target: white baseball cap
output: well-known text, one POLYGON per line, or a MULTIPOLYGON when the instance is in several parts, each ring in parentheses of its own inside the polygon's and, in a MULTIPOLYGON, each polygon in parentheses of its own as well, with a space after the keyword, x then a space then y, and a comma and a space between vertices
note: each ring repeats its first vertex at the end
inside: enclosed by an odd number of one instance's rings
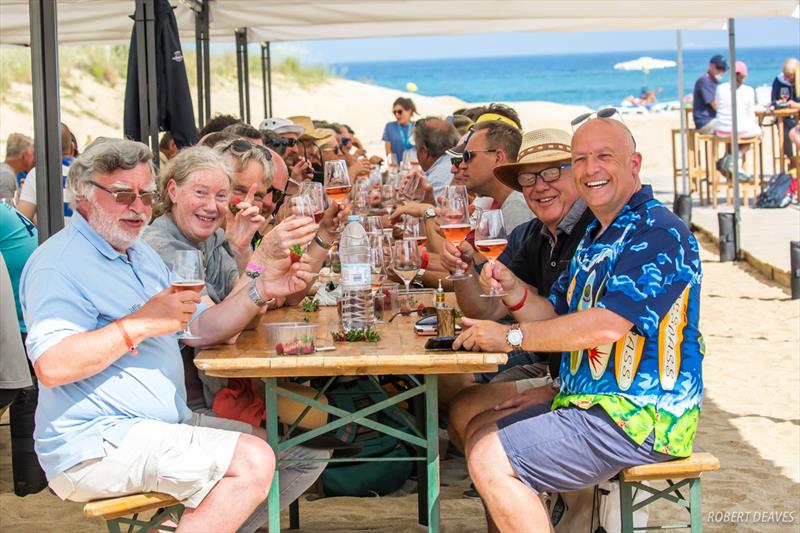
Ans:
POLYGON ((277 134, 290 133, 294 133, 299 136, 303 134, 305 130, 304 126, 299 125, 288 119, 277 117, 273 117, 271 118, 265 118, 259 125, 259 130, 270 130, 277 134))

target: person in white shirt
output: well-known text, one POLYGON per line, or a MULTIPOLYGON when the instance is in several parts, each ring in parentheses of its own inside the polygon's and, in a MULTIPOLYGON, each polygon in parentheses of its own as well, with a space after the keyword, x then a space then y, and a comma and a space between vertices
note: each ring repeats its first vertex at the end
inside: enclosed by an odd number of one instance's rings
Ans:
MULTIPOLYGON (((734 70, 737 86, 736 94, 737 104, 737 126, 739 137, 744 138, 761 136, 761 130, 755 112, 755 93, 753 88, 744 84, 748 71, 746 64, 741 61, 736 61, 734 70)), ((732 132, 732 103, 730 82, 719 84, 716 90, 717 114, 717 122, 715 130, 715 134, 719 136, 730 136, 732 132)))

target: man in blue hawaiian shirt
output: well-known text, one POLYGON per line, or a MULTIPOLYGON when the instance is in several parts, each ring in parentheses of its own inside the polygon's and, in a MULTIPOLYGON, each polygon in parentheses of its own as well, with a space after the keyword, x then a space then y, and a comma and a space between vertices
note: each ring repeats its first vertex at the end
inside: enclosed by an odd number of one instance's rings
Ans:
MULTIPOLYGON (((665 461, 690 455, 699 417, 702 394, 701 364, 704 348, 698 326, 701 273, 697 242, 682 222, 652 196, 652 187, 640 184, 641 159, 629 130, 620 121, 598 118, 586 122, 574 133, 572 148, 573 172, 580 195, 598 219, 589 226, 569 266, 552 288, 549 300, 532 294, 514 315, 522 323, 509 327, 483 321, 463 320, 469 328, 453 344, 473 350, 507 351, 509 347, 540 351, 563 351, 560 390, 551 405, 531 402, 525 393, 499 407, 508 409, 510 415, 468 434, 466 449, 470 474, 496 526, 502 531, 549 530, 549 518, 539 493, 571 491, 605 481, 627 466, 665 461)), ((503 287, 507 305, 519 302, 525 290, 500 263, 481 272, 483 284, 503 287)))

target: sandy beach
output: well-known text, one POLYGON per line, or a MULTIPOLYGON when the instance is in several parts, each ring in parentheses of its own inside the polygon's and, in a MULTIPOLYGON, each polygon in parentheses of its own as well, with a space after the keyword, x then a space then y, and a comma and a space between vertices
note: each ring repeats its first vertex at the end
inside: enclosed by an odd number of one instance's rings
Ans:
MULTIPOLYGON (((700 325, 707 347, 704 369, 705 395, 696 448, 717 455, 723 468, 703 478, 703 520, 711 513, 792 512, 793 523, 704 523, 708 531, 799 531, 800 524, 800 302, 789 299, 788 290, 763 279, 745 264, 720 263, 715 249, 705 241, 702 252, 704 274, 700 325)), ((384 124, 390 120, 391 103, 400 93, 388 89, 335 78, 317 87, 301 88, 279 77, 273 87, 275 115, 284 116, 299 114, 349 123, 372 152, 384 153, 380 139, 384 124)), ((422 531, 416 524, 416 494, 398 497, 362 499, 333 498, 301 502, 302 532, 379 531, 397 533, 422 531)), ((102 522, 83 518, 81 504, 62 502, 48 491, 18 499, 11 488, 9 426, 0 426, 0 530, 6 533, 53 531, 98 532, 106 530, 102 522)), ((81 146, 99 135, 121 136, 123 86, 109 88, 77 74, 62 81, 62 120, 72 128, 81 146)), ((678 127, 678 112, 624 116, 644 156, 643 179, 666 197, 672 196, 672 163, 670 129, 678 127)), ((460 496, 467 485, 463 465, 457 459, 443 463, 442 518, 444 532, 485 532, 481 502, 460 496)), ((14 85, 0 108, 0 151, 4 151, 4 141, 12 130, 31 134, 30 87, 14 85)), ((586 108, 541 102, 514 103, 526 129, 549 127, 569 128, 569 121, 586 108)), ((235 79, 214 85, 212 112, 238 113, 235 79)), ((456 98, 413 96, 421 115, 446 115, 464 104, 456 98)), ((257 124, 262 116, 261 85, 253 84, 251 94, 253 123, 257 124)), ((651 514, 655 519, 683 517, 663 503, 651 514)))

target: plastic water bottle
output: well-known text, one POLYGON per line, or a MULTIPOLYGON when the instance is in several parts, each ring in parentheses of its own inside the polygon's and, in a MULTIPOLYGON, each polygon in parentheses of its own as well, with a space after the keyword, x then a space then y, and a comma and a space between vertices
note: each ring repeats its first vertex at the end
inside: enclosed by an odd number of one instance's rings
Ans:
POLYGON ((369 236, 361 224, 359 215, 350 215, 346 226, 340 238, 339 251, 341 266, 341 282, 343 298, 342 305, 342 326, 344 330, 361 329, 371 327, 374 321, 374 304, 371 293, 371 272, 369 256, 369 236))

